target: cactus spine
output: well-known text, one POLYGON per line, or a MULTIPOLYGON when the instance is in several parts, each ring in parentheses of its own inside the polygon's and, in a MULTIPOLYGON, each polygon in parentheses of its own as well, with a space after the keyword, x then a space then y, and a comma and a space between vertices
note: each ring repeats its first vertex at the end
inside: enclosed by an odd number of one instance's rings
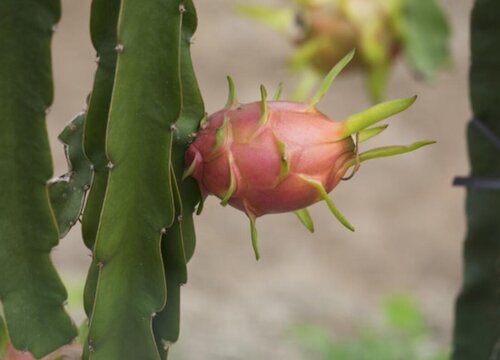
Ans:
POLYGON ((60 4, 58 0, 5 0, 0 3, 0 76, 2 83, 0 90, 0 139, 3 149, 0 155, 0 296, 11 341, 16 348, 29 351, 36 357, 41 357, 72 340, 76 335, 76 329, 62 306, 68 295, 50 260, 49 253, 58 241, 58 228, 50 205, 47 182, 53 173, 45 121, 45 114, 53 99, 50 46, 53 29, 60 16, 60 4))
MULTIPOLYGON (((500 227, 499 223, 500 205, 500 192, 498 188, 468 188, 466 204, 468 230, 464 246, 464 283, 456 304, 456 316, 454 334, 453 360, 484 359, 500 359, 500 227)), ((470 70, 470 94, 472 106, 475 115, 484 126, 490 129, 490 138, 475 123, 471 123, 468 128, 469 157, 472 177, 500 180, 500 147, 492 141, 492 137, 500 138, 500 72, 500 49, 490 46, 500 38, 500 2, 493 0, 477 0, 472 13, 471 38, 472 63, 470 70)))

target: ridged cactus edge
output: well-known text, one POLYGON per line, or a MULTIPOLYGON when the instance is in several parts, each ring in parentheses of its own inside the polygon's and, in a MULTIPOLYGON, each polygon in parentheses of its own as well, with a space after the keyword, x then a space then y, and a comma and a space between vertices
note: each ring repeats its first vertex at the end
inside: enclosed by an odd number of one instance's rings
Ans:
POLYGON ((181 1, 149 0, 139 3, 129 0, 121 0, 117 42, 118 57, 106 136, 106 153, 108 162, 109 176, 94 249, 94 255, 99 271, 90 324, 86 354, 89 359, 129 358, 152 359, 160 358, 152 327, 153 319, 166 304, 166 280, 163 260, 161 254, 161 238, 172 227, 175 216, 175 197, 171 179, 171 150, 176 128, 175 124, 181 112, 181 92, 179 40, 181 36, 181 15, 187 9, 181 1))
MULTIPOLYGON (((83 145, 85 154, 92 164, 93 173, 90 187, 82 217, 82 234, 84 243, 91 252, 94 248, 109 175, 109 161, 106 155, 106 139, 109 111, 115 76, 117 55, 117 27, 120 4, 120 0, 92 0, 90 26, 92 43, 97 53, 96 61, 98 65, 95 75, 93 88, 89 98, 89 103, 85 121, 84 130, 83 145)), ((94 257, 87 275, 84 293, 84 307, 87 317, 91 316, 95 295, 98 271, 97 262, 94 257)))
POLYGON ((167 302, 165 308, 154 318, 154 331, 162 358, 166 358, 170 346, 179 339, 180 327, 180 288, 187 280, 187 269, 186 264, 193 255, 196 241, 193 216, 196 208, 201 199, 197 184, 192 178, 187 179, 183 178, 185 152, 194 139, 204 115, 204 103, 197 82, 192 63, 190 49, 197 26, 196 10, 191 0, 181 2, 179 24, 182 30, 178 45, 180 55, 179 74, 181 82, 181 92, 180 115, 174 126, 171 170, 176 212, 175 220, 172 228, 168 229, 162 238, 162 254, 164 261, 167 284, 167 302))
POLYGON ((0 154, 0 297, 11 342, 18 349, 31 352, 35 357, 41 357, 70 342, 76 335, 76 328, 64 309, 67 296, 66 291, 50 259, 50 251, 58 242, 59 235, 56 220, 50 203, 47 183, 52 175, 52 164, 45 121, 46 113, 53 100, 53 92, 50 45, 53 31, 60 16, 60 4, 58 0, 5 0, 0 3, 0 76, 2 83, 0 90, 0 141, 3 150, 0 154))

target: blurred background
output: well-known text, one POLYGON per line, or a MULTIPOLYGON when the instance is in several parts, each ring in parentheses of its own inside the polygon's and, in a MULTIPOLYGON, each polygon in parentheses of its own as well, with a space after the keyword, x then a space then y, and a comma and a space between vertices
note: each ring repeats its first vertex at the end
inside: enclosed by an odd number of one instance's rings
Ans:
MULTIPOLYGON (((446 349, 450 342, 454 302, 461 280, 461 250, 464 233, 463 189, 451 187, 452 176, 468 172, 464 130, 470 114, 467 79, 469 58, 468 37, 468 20, 473 1, 441 0, 453 30, 451 48, 454 63, 431 83, 416 81, 401 59, 395 62, 388 88, 388 99, 418 94, 418 101, 407 111, 391 120, 389 130, 373 141, 373 145, 404 144, 423 139, 437 139, 437 144, 413 153, 390 159, 381 159, 366 163, 352 180, 343 183, 330 194, 336 204, 356 228, 356 233, 347 232, 331 215, 323 202, 310 208, 317 230, 311 236, 292 214, 267 216, 258 220, 261 260, 256 262, 252 251, 248 221, 244 214, 230 208, 222 208, 216 198, 208 198, 203 214, 196 219, 198 236, 196 253, 189 265, 189 280, 182 293, 181 338, 172 351, 172 359, 286 359, 290 360, 311 359, 319 355, 308 352, 312 338, 320 338, 326 332, 339 342, 356 341, 367 328, 382 329, 387 319, 387 298, 394 299, 393 293, 408 300, 420 315, 430 346, 446 349)), ((285 68, 291 46, 281 35, 233 13, 234 0, 197 0, 199 24, 193 48, 193 60, 208 113, 222 108, 227 96, 226 75, 231 74, 236 81, 239 101, 248 102, 259 99, 259 86, 262 82, 271 91, 283 80, 285 93, 293 88, 293 79, 285 68)), ((63 148, 56 137, 67 122, 82 109, 91 86, 96 65, 88 31, 90 0, 62 0, 63 16, 54 38, 55 102, 49 116, 48 123, 54 158, 54 175, 66 172, 63 148)), ((69 309, 78 323, 84 319, 80 297, 91 255, 82 243, 79 228, 75 227, 54 251, 52 255, 70 291, 69 309)), ((370 106, 361 75, 347 72, 339 77, 318 107, 336 120, 370 106)), ((278 0, 268 1, 264 4, 283 4, 278 0)), ((246 3, 264 3, 255 0, 246 3)))

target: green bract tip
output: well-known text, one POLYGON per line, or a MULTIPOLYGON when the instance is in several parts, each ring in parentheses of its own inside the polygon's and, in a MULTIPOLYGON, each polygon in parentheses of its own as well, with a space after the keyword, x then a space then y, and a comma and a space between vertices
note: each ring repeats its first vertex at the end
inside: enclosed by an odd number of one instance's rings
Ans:
POLYGON ((353 49, 338 62, 331 70, 324 79, 315 95, 313 96, 309 102, 311 107, 314 107, 321 99, 328 90, 335 79, 338 75, 349 63, 353 58, 355 53, 355 49, 353 49))
POLYGON ((411 97, 393 100, 381 103, 361 112, 349 116, 344 122, 345 126, 342 135, 344 138, 356 133, 378 122, 403 111, 412 105, 418 96, 411 97))
POLYGON ((237 98, 236 93, 234 80, 230 77, 232 76, 227 76, 228 85, 229 91, 228 98, 226 104, 226 108, 233 108, 235 107, 239 104, 237 98))

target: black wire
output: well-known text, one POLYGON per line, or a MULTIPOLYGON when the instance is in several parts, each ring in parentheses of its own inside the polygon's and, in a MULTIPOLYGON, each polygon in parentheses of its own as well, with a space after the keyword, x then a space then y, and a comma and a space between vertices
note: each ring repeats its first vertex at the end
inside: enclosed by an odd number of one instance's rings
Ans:
MULTIPOLYGON (((500 179, 496 178, 478 177, 455 177, 453 181, 453 186, 464 186, 469 188, 480 189, 500 189, 500 179)), ((475 117, 470 121, 482 132, 484 136, 490 140, 495 147, 500 150, 500 138, 490 129, 477 117, 475 117)))

